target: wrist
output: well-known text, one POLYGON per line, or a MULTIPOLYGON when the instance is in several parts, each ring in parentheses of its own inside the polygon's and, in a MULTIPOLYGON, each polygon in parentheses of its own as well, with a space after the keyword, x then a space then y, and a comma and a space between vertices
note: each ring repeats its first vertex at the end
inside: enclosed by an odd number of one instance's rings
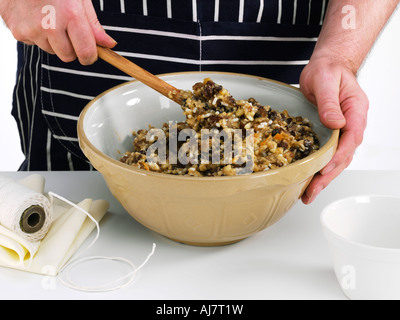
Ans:
POLYGON ((4 1, 0 1, 0 18, 2 18, 5 23, 6 20, 6 15, 8 10, 9 2, 10 1, 2 0, 4 1))
POLYGON ((355 60, 354 56, 350 57, 340 50, 336 50, 331 48, 327 49, 320 49, 316 48, 313 53, 310 59, 310 63, 315 63, 313 62, 324 64, 341 67, 348 70, 356 75, 362 63, 363 58, 359 60, 361 61, 355 60))

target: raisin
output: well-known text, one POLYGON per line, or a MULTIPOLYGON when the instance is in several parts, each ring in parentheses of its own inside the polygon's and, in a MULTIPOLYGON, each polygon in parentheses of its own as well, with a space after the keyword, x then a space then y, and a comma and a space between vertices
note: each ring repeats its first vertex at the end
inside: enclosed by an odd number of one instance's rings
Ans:
POLYGON ((192 87, 194 91, 198 90, 202 90, 200 89, 204 88, 204 84, 201 82, 196 83, 193 87, 192 87))
POLYGON ((212 80, 206 82, 204 89, 204 97, 208 99, 212 98, 214 93, 215 84, 212 80))
POLYGON ((277 116, 277 112, 275 111, 271 111, 271 109, 268 113, 269 118, 273 121, 275 120, 277 116))
POLYGON ((249 98, 248 101, 249 102, 253 105, 254 105, 258 102, 253 98, 249 98))
POLYGON ((283 140, 278 143, 278 147, 280 147, 284 149, 284 150, 288 148, 288 144, 284 141, 283 140))
POLYGON ((273 136, 274 136, 282 131, 281 130, 280 128, 275 128, 274 130, 273 128, 272 135, 273 136))
POLYGON ((219 115, 212 115, 207 119, 209 119, 208 122, 209 122, 211 126, 213 126, 222 119, 221 118, 219 115))
POLYGON ((223 88, 223 87, 219 85, 219 86, 214 87, 213 92, 214 95, 218 94, 223 88))
POLYGON ((228 99, 228 103, 231 105, 236 106, 236 102, 234 98, 231 96, 229 96, 228 99))
POLYGON ((264 107, 260 107, 255 115, 255 117, 261 117, 265 118, 268 117, 268 111, 266 111, 264 107))

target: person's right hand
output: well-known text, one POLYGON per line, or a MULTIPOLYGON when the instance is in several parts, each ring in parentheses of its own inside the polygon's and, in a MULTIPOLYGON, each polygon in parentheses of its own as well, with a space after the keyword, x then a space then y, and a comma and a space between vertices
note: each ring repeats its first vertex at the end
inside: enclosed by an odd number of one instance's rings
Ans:
POLYGON ((0 14, 16 40, 29 44, 35 44, 48 53, 55 54, 64 62, 70 62, 78 58, 81 64, 86 65, 94 63, 97 59, 97 51, 96 44, 111 48, 117 44, 103 29, 99 22, 91 0, 0 0, 0 14), (47 28, 43 28, 42 22, 46 15, 46 11, 42 14, 42 9, 50 4, 55 10, 55 29, 47 28))

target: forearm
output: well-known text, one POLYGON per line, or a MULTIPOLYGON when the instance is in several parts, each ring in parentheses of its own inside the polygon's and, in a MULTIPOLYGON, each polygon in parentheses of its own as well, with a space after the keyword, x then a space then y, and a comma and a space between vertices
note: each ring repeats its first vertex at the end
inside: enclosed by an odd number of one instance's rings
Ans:
POLYGON ((5 13, 8 5, 8 1, 4 0, 0 0, 0 18, 3 18, 3 16, 5 13))
POLYGON ((367 55, 379 34, 400 1, 396 0, 330 0, 325 19, 320 35, 319 39, 315 48, 312 58, 324 57, 334 62, 338 62, 344 65, 355 73, 357 72, 367 55))

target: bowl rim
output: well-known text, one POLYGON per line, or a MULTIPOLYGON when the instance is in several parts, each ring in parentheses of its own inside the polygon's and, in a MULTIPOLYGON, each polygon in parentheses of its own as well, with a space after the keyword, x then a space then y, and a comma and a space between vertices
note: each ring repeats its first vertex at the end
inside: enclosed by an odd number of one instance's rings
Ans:
MULTIPOLYGON (((208 181, 239 180, 251 178, 256 178, 270 176, 281 173, 291 169, 294 166, 299 166, 319 157, 320 155, 324 154, 326 150, 330 148, 337 143, 339 137, 340 131, 339 129, 328 129, 332 132, 328 140, 319 150, 304 158, 280 168, 247 174, 234 176, 223 176, 199 177, 184 175, 172 175, 156 172, 148 171, 128 165, 105 154, 91 143, 84 130, 83 125, 85 117, 89 109, 100 99, 107 94, 119 88, 133 83, 140 82, 139 80, 133 80, 122 83, 103 92, 90 101, 81 112, 78 119, 77 127, 79 144, 83 142, 95 153, 107 161, 118 166, 122 169, 137 173, 137 174, 156 177, 162 179, 204 181, 208 181)), ((158 77, 161 77, 190 74, 210 74, 229 75, 246 77, 274 83, 289 88, 298 92, 301 92, 299 88, 286 83, 264 77, 239 73, 214 71, 183 71, 185 72, 180 72, 157 74, 158 77)), ((310 103, 316 110, 318 108, 310 102, 310 103)))
POLYGON ((330 213, 330 209, 334 206, 345 202, 353 200, 357 198, 379 198, 383 199, 388 198, 395 199, 400 201, 400 195, 378 194, 359 194, 350 196, 339 199, 328 204, 324 207, 320 215, 320 222, 322 227, 324 231, 329 233, 333 238, 340 242, 349 246, 354 247, 365 250, 374 251, 382 253, 400 253, 400 248, 392 248, 366 244, 358 241, 352 240, 337 233, 329 226, 327 221, 327 217, 330 213))

